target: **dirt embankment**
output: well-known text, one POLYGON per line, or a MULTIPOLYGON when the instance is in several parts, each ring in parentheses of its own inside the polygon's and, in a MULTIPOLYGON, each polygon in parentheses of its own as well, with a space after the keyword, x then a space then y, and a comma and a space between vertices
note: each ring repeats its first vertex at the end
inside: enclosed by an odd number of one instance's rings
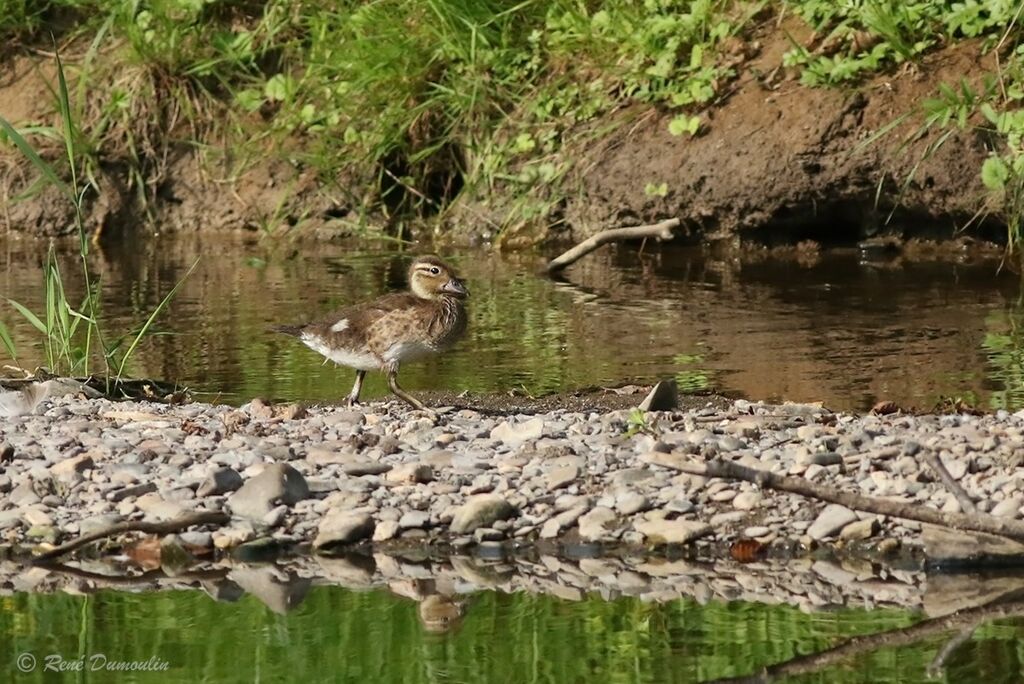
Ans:
POLYGON ((996 217, 983 216, 988 196, 978 173, 988 152, 986 137, 976 130, 957 131, 940 143, 947 130, 937 126, 924 131, 923 101, 936 97, 940 83, 958 85, 963 78, 977 94, 984 76, 996 72, 994 56, 983 56, 979 42, 963 42, 939 51, 897 73, 881 75, 855 88, 807 88, 795 80, 778 81, 783 53, 792 46, 782 30, 763 37, 761 52, 745 65, 726 102, 703 113, 706 131, 695 137, 674 137, 667 131, 671 113, 652 113, 636 126, 621 128, 579 166, 587 171, 577 179, 582 192, 567 205, 567 218, 574 238, 615 225, 651 222, 676 215, 697 235, 705 239, 749 237, 775 244, 807 239, 847 242, 887 231, 922 237, 949 238, 973 220, 975 234, 997 238, 1004 224, 996 217), (667 183, 665 197, 647 196, 645 185, 667 183), (888 134, 873 138, 890 126, 888 134))
MULTIPOLYGON (((740 236, 778 245, 806 239, 848 243, 881 231, 947 239, 968 223, 977 236, 999 239, 1003 227, 980 181, 979 171, 989 143, 981 133, 970 129, 949 135, 938 127, 921 135, 921 103, 936 94, 939 84, 967 82, 979 93, 984 75, 996 72, 994 58, 983 56, 978 42, 962 42, 936 51, 918 63, 851 88, 807 88, 780 67, 791 36, 806 39, 807 28, 798 24, 768 29, 758 39, 724 98, 702 114, 702 132, 695 137, 670 135, 667 124, 675 113, 630 110, 630 120, 577 156, 564 205, 564 223, 541 236, 533 229, 504 236, 507 246, 534 244, 546 238, 576 240, 604 228, 679 216, 693 240, 732 240, 740 236), (907 114, 906 118, 878 140, 872 137, 907 114), (665 184, 664 196, 651 195, 644 189, 665 184)), ((141 193, 123 160, 100 157, 94 175, 100 190, 88 205, 88 226, 108 232, 144 224, 143 217, 161 230, 279 230, 297 227, 321 238, 350 232, 363 196, 373 198, 372 177, 327 183, 314 170, 276 154, 240 161, 213 143, 168 143, 160 172, 141 193), (138 197, 150 197, 144 207, 138 197)), ((35 173, 10 150, 0 158, 0 230, 47 236, 72 232, 72 210, 51 188, 15 202, 32 183, 35 173)), ((48 57, 19 57, 0 67, 0 114, 17 123, 50 122, 54 101, 45 84, 51 70, 48 57)), ((495 233, 481 218, 489 210, 465 200, 450 223, 452 237, 461 242, 478 241, 495 233)), ((492 208, 504 198, 490 198, 492 208)))

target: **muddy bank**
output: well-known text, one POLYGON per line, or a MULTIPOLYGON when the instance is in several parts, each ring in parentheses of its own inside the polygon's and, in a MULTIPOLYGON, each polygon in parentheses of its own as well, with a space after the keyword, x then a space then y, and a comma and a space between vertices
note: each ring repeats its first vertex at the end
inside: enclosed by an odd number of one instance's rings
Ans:
MULTIPOLYGON (((720 99, 700 114, 703 128, 697 137, 669 135, 668 123, 675 113, 639 107, 613 113, 590 125, 603 132, 585 149, 566 151, 573 164, 554 213, 542 221, 524 221, 514 215, 522 189, 515 184, 498 185, 490 196, 461 195, 445 219, 442 233, 459 244, 499 241, 511 249, 549 240, 577 240, 600 229, 677 217, 684 223, 683 240, 728 242, 740 237, 771 244, 788 244, 807 239, 828 243, 851 243, 880 231, 947 240, 967 224, 977 236, 1000 240, 1003 223, 993 207, 978 174, 991 142, 978 130, 957 131, 932 150, 945 131, 937 127, 915 138, 922 125, 921 102, 935 95, 939 84, 965 81, 979 91, 982 78, 996 69, 993 55, 983 56, 980 42, 966 41, 933 52, 911 67, 877 76, 854 88, 807 88, 781 66, 783 53, 792 47, 789 36, 807 42, 810 30, 792 19, 779 27, 772 21, 758 33, 736 64, 738 75, 720 99), (877 141, 868 139, 906 114, 906 120, 877 141), (665 184, 665 196, 652 196, 645 188, 665 184)), ((95 160, 97 191, 89 199, 87 224, 112 239, 121 231, 204 231, 245 230, 261 233, 309 235, 322 240, 382 230, 395 232, 403 217, 384 208, 379 170, 367 168, 363 177, 325 179, 302 161, 303 139, 243 157, 215 135, 196 146, 191 131, 157 131, 144 187, 129 172, 127 160, 101 153, 95 160)), ((0 220, 5 230, 32 235, 64 235, 72 230, 72 212, 51 188, 19 202, 13 199, 32 186, 35 173, 7 149, 0 159, 0 220)), ((0 74, 0 115, 21 123, 52 120, 52 102, 45 81, 54 74, 46 56, 10 59, 0 74)))
POLYGON ((731 93, 721 104, 705 112, 707 131, 695 137, 673 137, 668 130, 671 113, 646 112, 635 124, 619 129, 587 156, 577 180, 581 194, 567 203, 566 216, 573 239, 606 227, 680 217, 694 240, 727 240, 736 237, 774 244, 811 239, 828 243, 854 242, 883 231, 908 236, 948 239, 970 222, 976 235, 997 239, 1003 226, 996 216, 975 217, 986 205, 987 194, 978 172, 992 144, 980 130, 957 131, 937 147, 936 142, 948 132, 938 127, 924 131, 921 107, 924 100, 936 97, 939 85, 965 81, 977 92, 983 91, 982 78, 997 68, 994 55, 982 56, 980 42, 964 42, 930 54, 917 64, 894 73, 882 74, 855 88, 808 88, 791 79, 778 66, 793 40, 806 42, 809 30, 799 22, 792 21, 762 36, 760 52, 744 65, 731 93), (647 196, 645 185, 667 183, 665 197, 647 196), (869 139, 905 115, 910 116, 878 140, 869 139))
POLYGON ((822 486, 957 514, 961 500, 930 471, 924 457, 937 454, 980 511, 1014 526, 1024 510, 1024 414, 888 416, 836 414, 815 405, 711 402, 700 408, 640 415, 627 410, 494 415, 472 409, 445 409, 437 423, 393 403, 378 403, 356 410, 333 407, 271 406, 257 399, 240 409, 200 403, 175 406, 78 398, 58 394, 0 425, 3 453, 0 522, 4 543, 17 549, 42 548, 124 521, 166 521, 201 512, 221 514, 224 524, 181 532, 193 548, 223 552, 251 543, 334 552, 347 548, 555 549, 562 544, 581 544, 609 550, 657 548, 713 555, 738 542, 751 561, 775 551, 797 558, 821 545, 847 547, 863 558, 883 558, 942 542, 918 522, 870 514, 741 481, 689 474, 681 464, 723 460, 778 475, 793 475, 822 486))

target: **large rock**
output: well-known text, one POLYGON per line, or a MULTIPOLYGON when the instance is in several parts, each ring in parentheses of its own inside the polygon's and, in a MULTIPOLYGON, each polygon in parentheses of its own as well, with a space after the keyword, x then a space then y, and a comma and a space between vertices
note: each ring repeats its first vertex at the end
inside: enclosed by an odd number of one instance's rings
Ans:
POLYGON ((291 506, 309 496, 309 488, 303 476, 290 465, 277 463, 268 465, 262 472, 245 482, 229 499, 229 506, 234 514, 245 517, 260 520, 280 504, 291 506))
POLYGON ((672 520, 662 519, 637 521, 634 526, 637 531, 642 534, 649 543, 658 544, 685 544, 712 533, 712 529, 708 524, 698 521, 676 519, 672 520))
POLYGON ((375 524, 373 519, 368 513, 357 513, 350 511, 338 509, 331 511, 324 517, 319 526, 317 535, 313 543, 313 547, 318 550, 334 546, 354 543, 369 538, 374 534, 375 524))
POLYGON ((677 382, 673 379, 669 379, 657 383, 643 401, 639 404, 638 409, 645 411, 669 411, 674 410, 679 407, 677 382))
POLYGON ((459 534, 470 533, 481 527, 490 527, 494 522, 511 518, 519 514, 513 505, 501 496, 486 494, 472 497, 456 511, 450 526, 453 532, 459 534))
POLYGON ((836 504, 830 504, 823 509, 814 522, 808 529, 807 533, 813 539, 818 541, 834 535, 847 525, 859 519, 856 513, 846 507, 836 504))

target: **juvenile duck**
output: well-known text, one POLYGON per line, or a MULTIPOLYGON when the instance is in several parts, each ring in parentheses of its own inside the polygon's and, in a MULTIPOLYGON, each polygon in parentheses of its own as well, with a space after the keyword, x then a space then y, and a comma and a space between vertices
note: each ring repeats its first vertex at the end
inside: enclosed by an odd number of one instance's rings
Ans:
POLYGON ((414 260, 407 271, 409 292, 384 295, 372 301, 347 307, 318 321, 302 325, 277 326, 273 330, 297 337, 310 348, 336 363, 356 370, 355 382, 347 399, 349 406, 358 404, 362 384, 367 370, 380 370, 386 374, 389 388, 393 394, 417 409, 429 411, 423 404, 400 388, 396 379, 401 363, 447 350, 464 334, 467 324, 464 301, 468 296, 468 290, 449 266, 435 256, 421 256, 414 260))

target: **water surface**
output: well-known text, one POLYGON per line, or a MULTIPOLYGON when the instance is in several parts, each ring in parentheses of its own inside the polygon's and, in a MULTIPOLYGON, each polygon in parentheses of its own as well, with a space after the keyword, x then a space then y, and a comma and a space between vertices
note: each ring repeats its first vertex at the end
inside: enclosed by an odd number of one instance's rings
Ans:
MULTIPOLYGON (((474 252, 447 253, 471 285, 471 327, 467 339, 446 355, 401 369, 401 379, 408 388, 482 392, 520 391, 532 394, 677 378, 684 389, 721 391, 754 399, 821 401, 833 409, 864 410, 883 399, 929 409, 944 397, 958 397, 986 408, 1024 408, 1024 360, 1019 278, 991 262, 974 265, 938 261, 866 263, 854 252, 807 261, 765 259, 747 262, 709 258, 696 249, 666 248, 644 254, 628 249, 599 251, 568 270, 560 282, 540 275, 543 258, 474 252)), ((144 342, 131 368, 135 375, 181 382, 222 401, 241 403, 255 396, 292 400, 337 401, 349 391, 354 374, 332 366, 291 338, 266 333, 268 324, 300 322, 402 286, 411 253, 396 245, 293 244, 255 240, 178 236, 150 240, 95 254, 94 270, 102 276, 105 317, 110 328, 123 333, 148 314, 198 257, 200 263, 157 326, 167 334, 144 342)), ((46 255, 37 243, 7 242, 0 250, 0 293, 40 309, 40 269, 46 255)), ((21 343, 20 364, 31 367, 42 358, 35 331, 10 307, 0 306, 0 316, 21 343)), ((385 394, 383 379, 374 373, 365 390, 369 399, 385 394)), ((75 256, 67 252, 62 266, 74 290, 75 256)))

